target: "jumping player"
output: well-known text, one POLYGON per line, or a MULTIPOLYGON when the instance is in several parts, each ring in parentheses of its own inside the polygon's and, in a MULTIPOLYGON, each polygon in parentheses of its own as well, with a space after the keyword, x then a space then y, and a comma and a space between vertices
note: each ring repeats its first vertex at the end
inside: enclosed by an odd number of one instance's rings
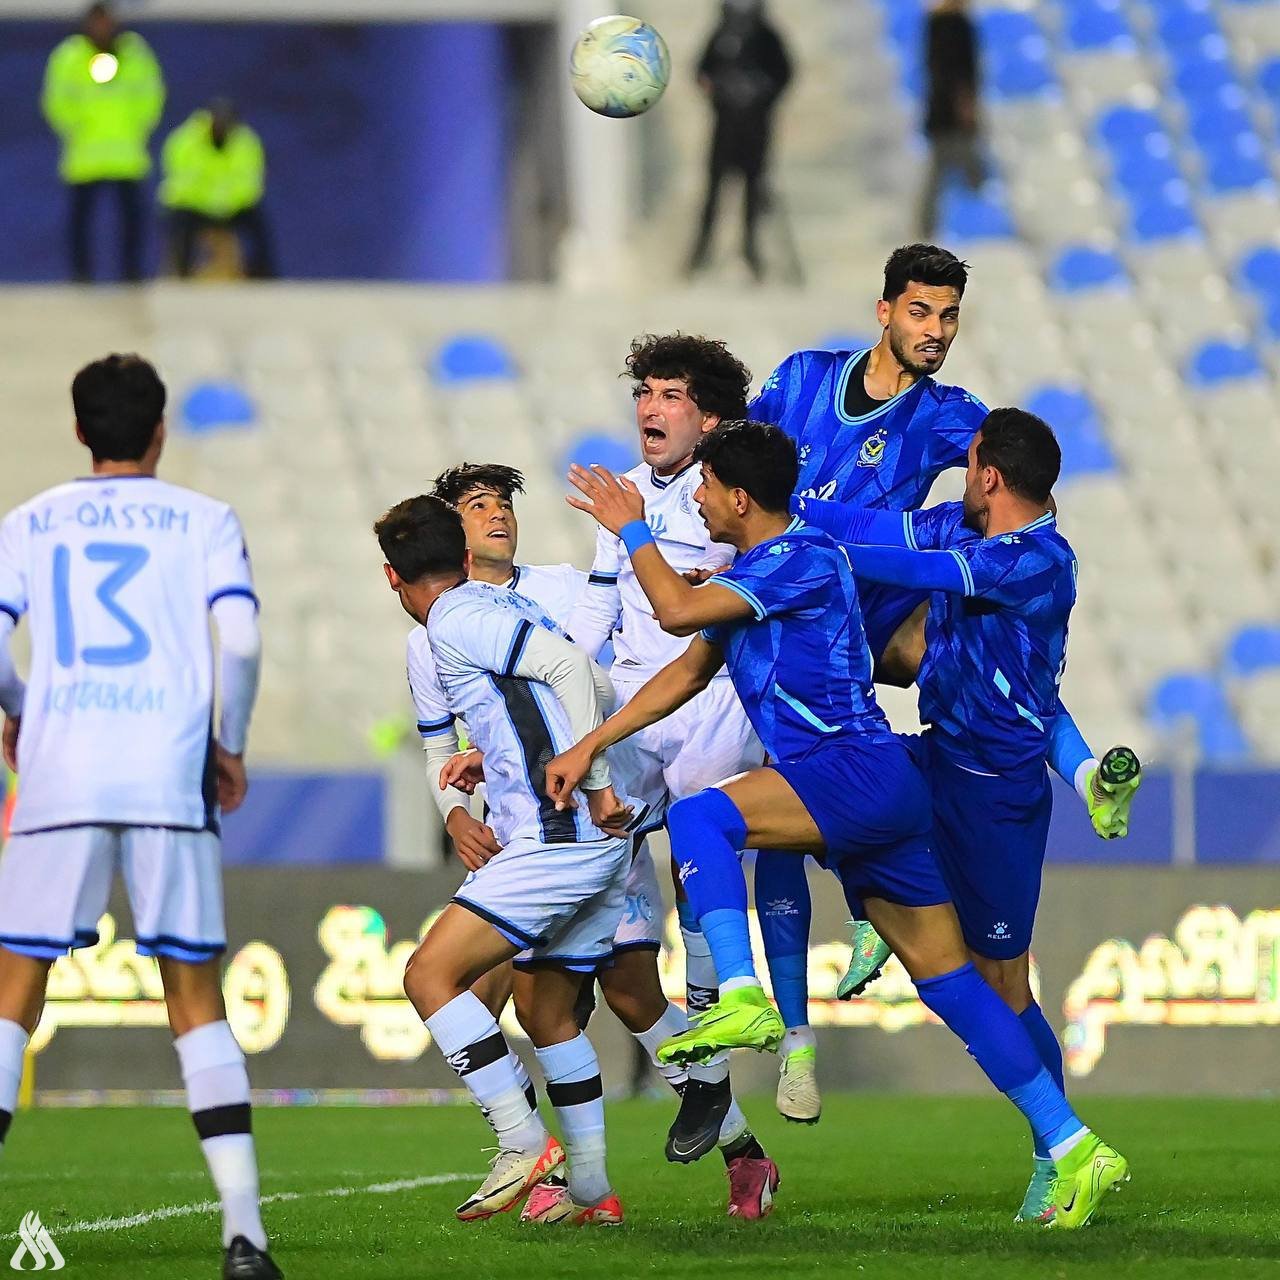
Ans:
POLYGON ((486 973, 521 956, 532 977, 516 987, 516 1013, 535 1047, 565 1139, 569 1180, 538 1214, 538 1220, 616 1226, 624 1213, 607 1175, 602 1082, 595 1052, 573 1016, 582 977, 608 959, 621 915, 630 841, 619 829, 628 815, 613 792, 607 763, 583 780, 589 814, 557 811, 544 794, 543 764, 562 743, 602 719, 596 677, 608 692, 604 675, 534 604, 513 591, 466 579, 466 536, 457 512, 439 498, 419 496, 392 507, 375 525, 388 581, 408 614, 426 630, 437 681, 452 715, 463 718, 483 759, 494 837, 500 850, 471 873, 409 960, 404 991, 498 1136, 498 1151, 484 1184, 456 1212, 466 1222, 514 1208, 565 1159, 565 1151, 546 1131, 526 1095, 512 1055, 493 1015, 469 988, 486 973))
POLYGON ((827 535, 790 516, 787 508, 798 468, 794 444, 778 428, 749 422, 727 425, 703 438, 694 455, 703 465, 698 502, 712 537, 738 549, 735 565, 702 587, 690 587, 656 552, 637 487, 598 468, 574 478, 596 518, 623 538, 638 579, 664 630, 695 637, 686 650, 586 739, 547 766, 548 790, 563 804, 601 751, 686 704, 726 664, 772 762, 674 804, 668 821, 682 882, 711 946, 723 995, 692 1029, 661 1046, 664 1061, 693 1061, 734 1046, 770 1050, 782 1040, 785 1025, 764 995, 752 961, 740 851, 753 844, 800 853, 824 850, 849 892, 864 902, 872 922, 903 962, 922 1001, 959 1035, 992 1082, 1019 1108, 1057 1167, 1051 1224, 1059 1229, 1084 1226, 1107 1190, 1128 1179, 1127 1162, 1080 1123, 1038 1053, 1025 1026, 976 970, 929 847, 930 801, 924 779, 902 739, 892 734, 876 702, 849 555, 827 535))

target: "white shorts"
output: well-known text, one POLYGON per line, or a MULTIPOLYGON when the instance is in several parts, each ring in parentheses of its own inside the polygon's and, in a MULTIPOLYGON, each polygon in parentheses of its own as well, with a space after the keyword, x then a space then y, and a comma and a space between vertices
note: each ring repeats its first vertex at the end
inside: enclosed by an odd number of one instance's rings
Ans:
POLYGON ((209 960, 226 949, 219 837, 212 833, 156 827, 110 825, 69 827, 10 836, 0 855, 0 943, 11 951, 43 959, 55 959, 75 948, 94 945, 98 940, 98 921, 106 909, 115 872, 122 871, 132 911, 137 951, 144 956, 161 955, 197 964, 209 960))
MULTIPOLYGON (((727 678, 718 678, 675 713, 610 748, 608 757, 618 791, 652 807, 645 826, 653 830, 664 824, 669 805, 739 773, 763 765, 765 752, 730 682, 727 678)), ((614 684, 621 703, 626 703, 646 681, 621 677, 614 673, 614 684)))
POLYGON ((452 900, 474 912, 515 945, 525 948, 515 959, 518 966, 553 964, 576 971, 593 972, 610 956, 623 907, 631 841, 627 839, 548 845, 519 837, 478 870, 469 873, 452 900))
POLYGON ((621 921, 616 931, 613 946, 614 953, 637 949, 660 950, 663 942, 663 905, 654 860, 646 844, 641 840, 639 849, 629 866, 625 887, 625 896, 621 921))

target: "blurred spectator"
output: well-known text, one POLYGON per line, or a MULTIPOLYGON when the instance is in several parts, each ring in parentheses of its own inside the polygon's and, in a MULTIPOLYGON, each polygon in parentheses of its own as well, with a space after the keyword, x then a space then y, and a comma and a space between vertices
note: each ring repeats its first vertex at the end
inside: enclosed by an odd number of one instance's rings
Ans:
POLYGON ((689 272, 696 272, 707 264, 722 182, 729 173, 741 173, 744 185, 744 257, 755 278, 761 278, 763 270, 758 248, 757 224, 767 198, 765 172, 775 104, 791 79, 791 65, 784 43, 764 14, 764 0, 724 0, 720 24, 709 40, 699 65, 698 82, 711 101, 715 115, 708 170, 708 186, 698 237, 689 262, 689 272))
POLYGON ((198 234, 205 228, 223 229, 243 238, 248 276, 259 279, 276 275, 270 235, 263 208, 265 165, 263 148, 256 131, 239 120, 233 104, 223 98, 196 112, 171 133, 163 146, 160 200, 168 212, 172 258, 179 277, 191 276, 198 234))
POLYGON ((81 33, 67 37, 55 48, 47 63, 41 103, 45 117, 61 141, 59 173, 70 195, 69 226, 71 276, 79 282, 91 279, 90 224, 93 207, 103 189, 113 188, 119 203, 124 277, 132 282, 141 278, 144 216, 142 182, 150 170, 148 142, 161 116, 166 92, 158 62, 144 39, 132 31, 120 31, 108 4, 93 4, 86 13, 81 33))
POLYGON ((977 33, 965 0, 940 0, 929 16, 925 30, 926 108, 924 131, 930 146, 929 166, 921 199, 918 228, 924 241, 931 241, 935 233, 941 192, 948 177, 957 172, 971 190, 979 186, 984 178, 979 135, 979 107, 980 73, 977 33))

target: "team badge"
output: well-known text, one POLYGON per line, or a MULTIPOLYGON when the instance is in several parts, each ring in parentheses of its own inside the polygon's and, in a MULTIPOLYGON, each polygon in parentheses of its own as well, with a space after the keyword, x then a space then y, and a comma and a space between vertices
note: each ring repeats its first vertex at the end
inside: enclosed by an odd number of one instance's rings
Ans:
POLYGON ((857 465, 865 467, 878 467, 883 459, 887 441, 886 430, 883 428, 863 442, 857 460, 857 465))

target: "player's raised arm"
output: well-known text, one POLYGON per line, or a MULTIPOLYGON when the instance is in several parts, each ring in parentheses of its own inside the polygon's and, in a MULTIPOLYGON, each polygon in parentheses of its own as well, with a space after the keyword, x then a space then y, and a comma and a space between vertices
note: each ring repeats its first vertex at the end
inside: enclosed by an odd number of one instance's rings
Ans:
POLYGON ((910 533, 912 514, 877 510, 836 501, 824 500, 798 495, 791 498, 790 511, 809 524, 826 532, 839 541, 848 543, 906 547, 913 545, 910 533))
POLYGON ((583 496, 568 495, 569 504, 594 516, 601 526, 623 539, 639 584, 653 607, 654 614, 663 630, 678 636, 692 635, 704 628, 752 615, 751 606, 739 595, 714 580, 696 587, 665 562, 645 521, 644 500, 634 484, 625 477, 617 477, 599 465, 588 468, 573 465, 568 478, 583 496))
POLYGON ((597 657, 620 623, 622 608, 619 581, 622 547, 617 537, 602 526, 598 531, 596 554, 584 588, 575 603, 565 626, 568 635, 593 658, 597 657))
POLYGON ((720 648, 698 635, 684 652, 643 685, 623 707, 579 739, 576 746, 554 758, 546 767, 547 793, 561 807, 566 807, 573 790, 580 785, 586 787, 590 784, 584 780, 599 763, 607 748, 671 714, 708 686, 724 662, 720 648))

